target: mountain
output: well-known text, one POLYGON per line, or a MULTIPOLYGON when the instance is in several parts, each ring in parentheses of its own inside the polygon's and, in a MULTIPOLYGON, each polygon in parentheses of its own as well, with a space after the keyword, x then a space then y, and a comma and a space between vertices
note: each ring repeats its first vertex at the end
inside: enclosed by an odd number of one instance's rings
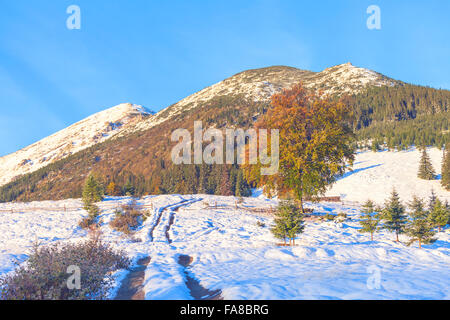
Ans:
POLYGON ((244 71, 198 92, 163 110, 155 115, 141 106, 125 103, 95 114, 29 146, 14 153, 0 158, 0 185, 4 185, 18 176, 32 172, 38 169, 117 135, 122 135, 148 129, 183 113, 209 103, 218 97, 244 97, 246 101, 263 102, 268 102, 272 95, 301 81, 308 88, 321 88, 325 94, 333 94, 356 93, 368 86, 395 85, 395 81, 375 72, 346 63, 317 72, 307 71, 285 66, 277 66, 244 71))
POLYGON ((219 97, 226 97, 230 99, 240 98, 257 103, 267 103, 272 95, 292 86, 301 80, 306 88, 323 90, 324 94, 333 95, 356 94, 368 87, 392 86, 401 83, 376 72, 366 69, 353 66, 351 63, 345 63, 317 72, 308 71, 286 66, 275 66, 244 71, 189 96, 161 111, 152 118, 137 125, 137 129, 146 129, 170 119, 180 114, 212 102, 219 97))
MULTIPOLYGON (((305 87, 311 90, 319 90, 325 95, 341 99, 353 108, 355 117, 354 124, 355 131, 377 126, 376 137, 383 139, 385 126, 394 123, 409 123, 418 119, 425 128, 421 134, 413 132, 413 138, 418 137, 424 141, 436 141, 445 142, 444 132, 448 129, 447 113, 450 109, 450 91, 411 85, 387 77, 375 72, 346 63, 317 72, 307 71, 285 66, 276 66, 244 71, 198 92, 152 115, 138 106, 125 105, 132 113, 122 112, 119 119, 93 120, 88 126, 92 132, 84 137, 85 147, 75 150, 77 144, 71 146, 72 142, 80 140, 81 129, 65 129, 59 133, 63 138, 31 148, 37 156, 31 159, 29 155, 14 154, 15 165, 4 165, 4 158, 0 164, 0 172, 12 171, 3 182, 9 181, 14 175, 27 173, 0 187, 0 201, 58 199, 80 196, 83 181, 91 171, 101 178, 106 185, 113 181, 124 194, 129 186, 136 194, 155 193, 194 193, 200 190, 214 194, 222 176, 230 175, 231 185, 235 186, 239 168, 227 168, 225 173, 214 167, 205 168, 172 166, 170 158, 171 147, 175 144, 169 139, 174 129, 183 128, 192 131, 194 121, 202 120, 204 127, 234 127, 247 128, 270 107, 270 96, 301 81, 305 87), (56 154, 45 164, 38 166, 28 165, 38 163, 48 154, 56 154), (115 130, 108 131, 110 121, 124 123, 115 130), (436 116, 443 117, 439 127, 429 126, 436 116), (71 150, 64 150, 64 145, 71 150)), ((406 128, 401 137, 391 137, 395 143, 402 143, 403 135, 410 134, 411 128, 406 128)))
POLYGON ((90 116, 52 135, 16 152, 0 158, 0 185, 7 183, 17 176, 29 173, 56 161, 87 148, 93 145, 104 141, 127 129, 134 124, 148 118, 152 118, 153 113, 141 106, 125 103, 100 112, 90 116))

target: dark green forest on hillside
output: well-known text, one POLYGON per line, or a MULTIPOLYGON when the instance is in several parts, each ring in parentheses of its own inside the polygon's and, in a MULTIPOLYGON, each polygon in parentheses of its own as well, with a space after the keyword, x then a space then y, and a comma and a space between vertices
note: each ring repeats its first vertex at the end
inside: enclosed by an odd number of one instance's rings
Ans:
POLYGON ((449 130, 450 108, 450 91, 418 86, 407 84, 403 84, 392 87, 372 87, 357 95, 343 98, 346 103, 352 106, 354 114, 354 127, 358 140, 376 139, 379 144, 385 143, 391 148, 395 147, 403 149, 413 145, 424 146, 435 146, 441 148, 450 138, 449 130))
POLYGON ((416 118, 410 120, 392 121, 386 123, 382 122, 375 123, 368 127, 357 131, 358 140, 363 141, 371 139, 375 140, 380 146, 384 142, 389 149, 406 149, 412 145, 421 146, 435 146, 441 149, 450 140, 449 123, 449 112, 444 113, 428 115, 420 115, 416 118))

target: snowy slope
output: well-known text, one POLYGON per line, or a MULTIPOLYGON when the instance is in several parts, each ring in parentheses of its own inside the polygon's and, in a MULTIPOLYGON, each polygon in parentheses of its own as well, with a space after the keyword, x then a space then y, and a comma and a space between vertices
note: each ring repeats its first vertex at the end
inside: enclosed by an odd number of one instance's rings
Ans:
MULTIPOLYGON (((327 195, 334 196, 340 195, 344 201, 356 201, 361 203, 369 199, 381 204, 389 195, 394 186, 404 202, 409 202, 414 194, 427 200, 430 195, 432 189, 441 199, 450 201, 450 192, 443 189, 440 184, 440 180, 436 180, 430 181, 419 179, 417 175, 421 153, 416 148, 412 148, 406 151, 383 151, 377 152, 367 151, 359 152, 356 156, 352 172, 346 173, 343 178, 337 181, 327 193, 327 195)), ((443 152, 435 148, 429 148, 428 153, 436 173, 440 177, 443 152)))
POLYGON ((97 143, 102 142, 112 137, 145 118, 151 117, 152 113, 141 106, 125 103, 97 113, 66 128, 27 147, 11 154, 0 158, 0 185, 6 184, 16 176, 32 172, 55 161, 87 148, 97 143))
MULTIPOLYGON (((415 245, 408 247, 401 243, 395 243, 393 234, 383 232, 376 234, 375 241, 371 242, 369 236, 358 233, 359 206, 347 204, 309 204, 317 214, 345 212, 353 219, 338 225, 333 222, 307 222, 304 234, 298 238, 296 247, 290 248, 278 247, 269 230, 271 218, 251 214, 245 207, 267 208, 276 205, 276 201, 263 198, 246 198, 241 209, 235 209, 235 197, 225 197, 205 195, 180 196, 176 195, 146 196, 139 204, 154 204, 154 211, 134 237, 142 242, 132 241, 109 227, 108 223, 112 219, 115 206, 127 202, 128 198, 110 198, 100 204, 103 238, 115 247, 125 250, 134 261, 145 256, 152 258, 145 272, 144 288, 146 299, 192 299, 186 284, 186 272, 204 287, 212 290, 220 289, 223 299, 450 299, 450 230, 439 233, 437 243, 419 248, 415 245), (177 263, 180 254, 192 256, 193 261, 188 270, 177 263), (172 214, 174 222, 168 233, 172 243, 167 242, 166 232, 172 214), (217 209, 205 208, 206 203, 217 204, 217 209), (265 227, 257 226, 257 221, 265 223, 265 227), (172 209, 181 205, 178 211, 172 209)), ((15 213, 1 213, 0 221, 0 274, 11 271, 13 257, 20 262, 25 260, 33 242, 37 239, 45 244, 55 241, 73 241, 84 238, 86 233, 75 226, 76 222, 85 214, 81 210, 69 213, 61 211, 52 213, 38 212, 33 213, 17 212, 31 206, 38 206, 59 208, 76 205, 78 200, 28 204, 0 204, 0 209, 14 208, 15 213)), ((126 273, 122 271, 116 274, 118 282, 126 273)))

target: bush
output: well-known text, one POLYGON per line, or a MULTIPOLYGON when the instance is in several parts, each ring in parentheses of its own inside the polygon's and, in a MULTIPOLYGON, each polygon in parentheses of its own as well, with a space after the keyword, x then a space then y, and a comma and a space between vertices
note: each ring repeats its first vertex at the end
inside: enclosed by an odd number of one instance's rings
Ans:
POLYGON ((130 267, 130 261, 123 252, 116 251, 96 238, 79 243, 57 243, 43 247, 35 245, 32 253, 26 263, 16 269, 13 273, 0 278, 0 300, 98 300, 107 298, 108 293, 113 284, 112 271, 130 267), (76 266, 80 268, 81 284, 81 289, 68 289, 68 280, 73 274, 67 271, 69 266, 76 266))
POLYGON ((139 209, 137 205, 136 200, 133 200, 130 204, 122 206, 121 210, 117 210, 115 213, 115 218, 110 222, 110 226, 114 229, 118 231, 122 232, 128 235, 134 230, 138 227, 143 220, 143 213, 139 209))
POLYGON ((336 217, 336 215, 331 214, 327 213, 327 214, 323 216, 323 220, 324 219, 328 221, 334 221, 334 220, 336 217))
POLYGON ((342 213, 340 213, 336 216, 334 220, 339 223, 344 222, 348 220, 350 220, 350 219, 346 213, 340 212, 342 213))
POLYGON ((259 227, 264 228, 266 226, 265 223, 261 222, 262 221, 257 221, 256 225, 259 227))
POLYGON ((100 209, 94 204, 90 204, 89 206, 85 207, 85 210, 87 210, 89 214, 88 216, 84 218, 79 222, 79 226, 84 229, 89 229, 91 228, 99 225, 98 217, 100 209))
POLYGON ((94 226, 96 225, 96 218, 94 218, 90 216, 83 218, 82 219, 78 225, 83 229, 90 229, 94 226))

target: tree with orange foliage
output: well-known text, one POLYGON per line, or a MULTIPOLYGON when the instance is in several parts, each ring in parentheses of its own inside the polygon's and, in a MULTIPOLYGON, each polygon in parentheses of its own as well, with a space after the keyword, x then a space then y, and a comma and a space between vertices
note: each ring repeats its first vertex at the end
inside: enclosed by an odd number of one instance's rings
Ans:
MULTIPOLYGON (((299 204, 303 214, 303 202, 305 198, 315 199, 326 191, 327 187, 334 182, 338 176, 343 174, 348 166, 353 164, 354 156, 354 148, 351 142, 354 137, 351 127, 351 111, 344 103, 306 91, 300 82, 291 88, 272 96, 272 107, 256 123, 256 128, 267 129, 279 129, 279 169, 277 174, 264 176, 260 174, 261 163, 244 166, 247 180, 251 183, 264 187, 266 193, 278 192, 279 196, 292 191, 299 204)), ((271 143, 266 144, 270 147, 271 143)))
POLYGON ((113 180, 108 185, 106 189, 106 194, 110 195, 111 196, 116 196, 120 194, 119 189, 113 180))

